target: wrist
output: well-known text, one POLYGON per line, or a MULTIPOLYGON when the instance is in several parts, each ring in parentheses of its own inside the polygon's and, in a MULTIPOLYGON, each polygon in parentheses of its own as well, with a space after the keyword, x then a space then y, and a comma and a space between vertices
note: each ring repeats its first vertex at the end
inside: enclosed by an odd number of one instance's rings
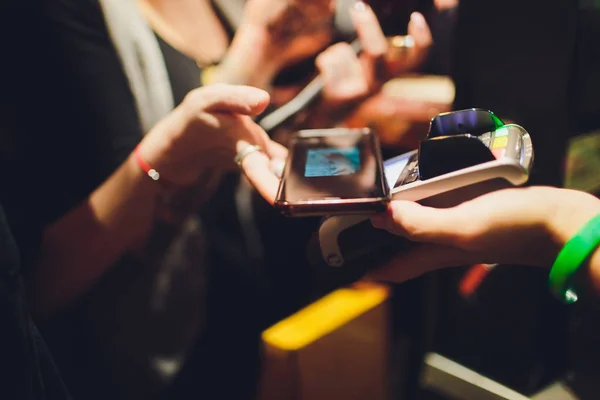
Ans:
MULTIPOLYGON (((587 223, 593 218, 600 213, 600 199, 587 193, 583 192, 565 189, 561 189, 561 193, 553 198, 555 205, 552 212, 548 214, 546 221, 546 225, 551 241, 553 250, 549 262, 545 265, 552 266, 559 253, 568 241, 572 239, 581 229, 587 223)), ((587 281, 591 284, 595 291, 600 292, 600 249, 596 248, 581 269, 587 281)))
POLYGON ((559 250, 589 221, 594 217, 600 213, 600 200, 594 196, 584 192, 565 189, 561 189, 561 193, 555 197, 553 211, 547 218, 547 227, 553 242, 559 246, 559 250))
MULTIPOLYGON (((600 251, 598 244, 600 205, 600 200, 586 193, 570 190, 564 190, 565 200, 570 199, 575 200, 564 205, 563 210, 550 219, 554 221, 550 225, 556 241, 560 245, 560 252, 555 259, 549 277, 550 290, 562 300, 568 304, 577 300, 576 293, 581 289, 585 291, 590 288, 596 292, 600 292, 600 251)), ((560 201, 561 195, 556 197, 560 201)))
POLYGON ((154 199, 160 199, 168 196, 176 189, 175 186, 160 175, 160 168, 155 169, 152 164, 148 163, 148 159, 143 152, 141 147, 138 145, 130 155, 127 161, 130 174, 139 184, 140 188, 150 197, 154 199))
POLYGON ((278 50, 271 46, 269 36, 267 32, 259 27, 247 26, 243 26, 238 29, 229 49, 213 75, 214 79, 213 83, 226 83, 252 86, 264 89, 268 89, 280 67, 277 56, 278 50))

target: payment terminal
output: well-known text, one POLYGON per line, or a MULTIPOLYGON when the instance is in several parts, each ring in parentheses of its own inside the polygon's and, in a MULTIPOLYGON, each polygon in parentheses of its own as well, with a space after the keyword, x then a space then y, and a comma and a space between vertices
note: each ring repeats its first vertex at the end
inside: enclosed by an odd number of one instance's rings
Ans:
MULTIPOLYGON (((489 192, 526 183, 533 163, 533 149, 530 135, 523 127, 513 124, 505 125, 488 110, 470 109, 439 115, 432 120, 430 133, 417 150, 387 160, 384 164, 386 178, 391 189, 393 199, 415 201, 428 206, 440 208, 452 207, 489 192)), ((358 278, 369 268, 376 267, 391 256, 411 246, 411 242, 382 230, 374 228, 367 216, 333 216, 325 218, 309 244, 308 255, 311 265, 318 267, 324 266, 331 269, 342 269, 358 278)))

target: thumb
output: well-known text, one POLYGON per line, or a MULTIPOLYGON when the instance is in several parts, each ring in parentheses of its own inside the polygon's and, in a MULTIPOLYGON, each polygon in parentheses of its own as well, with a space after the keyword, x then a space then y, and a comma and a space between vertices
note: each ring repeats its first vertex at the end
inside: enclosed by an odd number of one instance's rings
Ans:
POLYGON ((457 226, 465 227, 465 223, 458 212, 456 208, 440 209, 422 206, 414 202, 406 201, 392 201, 388 208, 388 212, 371 217, 371 220, 374 227, 387 230, 394 234, 404 237, 412 241, 433 243, 454 246, 459 240, 459 234, 457 226))
POLYGON ((270 100, 269 94, 265 91, 254 87, 237 85, 219 84, 204 86, 189 93, 185 102, 191 108, 192 112, 197 112, 234 113, 252 116, 256 116, 264 111, 268 105, 270 100))

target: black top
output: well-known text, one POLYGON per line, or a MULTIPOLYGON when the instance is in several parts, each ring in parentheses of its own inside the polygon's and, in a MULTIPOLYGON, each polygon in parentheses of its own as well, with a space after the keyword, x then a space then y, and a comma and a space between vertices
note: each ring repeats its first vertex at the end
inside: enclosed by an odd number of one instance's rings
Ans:
POLYGON ((60 399, 70 399, 52 359, 42 339, 29 316, 20 275, 20 259, 16 245, 10 232, 2 208, 0 207, 0 339, 0 397, 8 399, 31 400, 60 399))
MULTIPOLYGON (((134 99, 105 25, 101 9, 97 0, 31 0, 24 5, 4 6, 2 13, 9 21, 3 40, 8 45, 3 50, 14 63, 2 66, 9 72, 3 76, 1 117, 3 157, 0 162, 2 170, 19 171, 4 177, 8 187, 1 196, 5 201, 6 210, 18 242, 25 251, 35 249, 32 240, 40 228, 57 219, 88 195, 106 179, 127 157, 143 135, 135 106, 134 99)), ((199 84, 199 70, 194 63, 161 41, 173 89, 175 104, 181 101, 187 92, 199 84)))
MULTIPOLYGON (((36 251, 35 242, 29 242, 28 250, 21 255, 9 228, 4 208, 0 208, 0 372, 0 397, 8 399, 67 399, 68 395, 42 339, 29 316, 21 276, 21 262, 36 251)), ((39 74, 27 75, 33 70, 30 57, 26 57, 26 46, 31 42, 24 25, 20 25, 26 17, 35 17, 29 8, 17 2, 0 5, 0 47, 3 61, 0 65, 0 156, 0 167, 3 172, 0 176, 0 198, 10 199, 11 209, 15 211, 15 220, 22 216, 36 214, 37 207, 29 208, 25 202, 19 205, 21 199, 12 192, 20 187, 27 187, 27 181, 19 179, 29 176, 28 169, 16 170, 17 148, 27 153, 31 142, 26 130, 19 129, 37 119, 40 106, 31 85, 21 83, 33 83, 39 74), (24 109, 23 104, 32 104, 30 111, 24 109), (22 41, 16 41, 14 37, 20 37, 22 41)), ((26 235, 23 228, 24 237, 34 238, 36 234, 26 235)))
MULTIPOLYGON (((116 51, 109 36, 98 0, 32 0, 24 2, 11 2, 1 6, 1 34, 3 58, 2 73, 0 116, 0 176, 3 190, 0 194, 11 227, 24 257, 24 266, 31 269, 39 246, 39 238, 44 227, 57 220, 83 200, 115 171, 139 142, 143 135, 133 96, 116 51)), ((68 384, 76 398, 114 398, 110 392, 110 367, 102 366, 105 349, 99 347, 97 341, 116 332, 103 331, 89 322, 94 315, 102 315, 89 310, 90 297, 105 299, 110 295, 105 291, 102 295, 94 294, 75 301, 70 309, 43 329, 68 384)), ((179 103, 188 91, 199 85, 200 71, 193 61, 159 41, 168 68, 175 104, 179 103)), ((112 281, 121 281, 121 293, 130 282, 125 268, 126 279, 112 277, 112 281)), ((151 283, 152 279, 139 277, 138 281, 151 283)), ((119 273, 120 268, 115 268, 110 272, 119 273)))
MULTIPOLYGON (((63 215, 100 185, 127 157, 143 135, 135 106, 134 99, 105 25, 101 9, 97 0, 32 0, 23 5, 3 6, 2 14, 6 19, 3 51, 13 63, 4 66, 0 113, 2 133, 0 168, 14 172, 2 175, 7 189, 0 196, 3 200, 16 238, 25 253, 35 250, 40 229, 63 215)), ((160 41, 168 67, 176 105, 188 91, 199 84, 199 70, 194 63, 160 41)))
POLYGON ((11 7, 13 33, 3 39, 9 43, 8 57, 14 61, 7 76, 9 89, 3 93, 2 122, 3 140, 8 142, 9 155, 1 160, 3 170, 15 171, 7 179, 7 190, 2 194, 8 216, 19 244, 25 253, 31 253, 35 248, 31 241, 41 228, 63 215, 104 181, 127 156, 142 136, 131 92, 107 33, 97 1, 89 0, 76 1, 60 0, 45 2, 35 0, 11 7), (21 38, 18 42, 12 39, 15 35, 21 38))

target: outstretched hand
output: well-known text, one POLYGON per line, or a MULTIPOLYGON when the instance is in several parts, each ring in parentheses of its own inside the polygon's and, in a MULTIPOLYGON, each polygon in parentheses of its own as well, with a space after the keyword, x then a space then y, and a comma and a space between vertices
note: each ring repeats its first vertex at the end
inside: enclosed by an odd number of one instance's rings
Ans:
POLYGON ((546 187, 533 187, 522 189, 507 189, 484 195, 453 208, 437 209, 406 201, 393 201, 387 213, 371 217, 374 226, 418 243, 411 250, 400 254, 384 266, 370 273, 372 279, 401 282, 439 268, 478 263, 507 263, 537 266, 551 266, 561 248, 587 221, 600 212, 600 200, 584 192, 546 187))

